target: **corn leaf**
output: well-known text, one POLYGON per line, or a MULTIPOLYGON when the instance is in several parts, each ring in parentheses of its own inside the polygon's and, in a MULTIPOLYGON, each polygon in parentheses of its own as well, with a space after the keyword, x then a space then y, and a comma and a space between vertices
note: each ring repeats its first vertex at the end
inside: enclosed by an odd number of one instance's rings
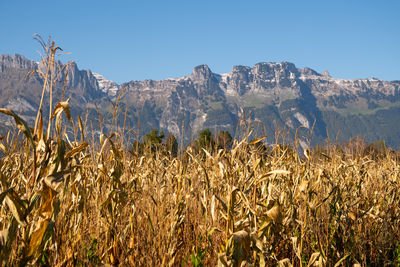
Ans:
POLYGON ((27 257, 32 256, 38 247, 41 243, 46 230, 49 222, 47 219, 40 221, 40 223, 38 229, 35 230, 30 237, 28 252, 27 257))
POLYGON ((24 204, 24 202, 20 199, 18 195, 14 190, 10 190, 6 196, 5 201, 10 210, 15 218, 21 226, 26 226, 26 220, 25 220, 27 208, 24 204))
POLYGON ((12 110, 1 108, 0 107, 0 112, 2 113, 13 117, 16 123, 18 129, 31 141, 32 145, 34 145, 32 137, 32 133, 26 122, 12 111, 12 110))

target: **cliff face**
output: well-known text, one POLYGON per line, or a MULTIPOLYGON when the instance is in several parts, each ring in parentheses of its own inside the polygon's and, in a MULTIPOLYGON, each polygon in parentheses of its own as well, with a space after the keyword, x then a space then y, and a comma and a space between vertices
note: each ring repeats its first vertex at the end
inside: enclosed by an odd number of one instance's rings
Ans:
MULTIPOLYGON (((312 143, 322 142, 327 136, 336 141, 337 133, 339 142, 355 135, 363 135, 370 141, 384 139, 392 148, 400 145, 399 127, 397 121, 400 121, 400 82, 396 81, 391 82, 372 79, 343 80, 330 77, 328 72, 320 74, 310 68, 298 69, 292 62, 268 63, 262 62, 251 67, 245 66, 234 66, 229 74, 214 74, 207 65, 198 65, 189 76, 159 81, 148 80, 142 81, 131 81, 120 85, 88 70, 79 70, 75 63, 65 68, 60 78, 68 71, 68 78, 64 98, 71 97, 71 105, 76 114, 88 112, 90 120, 97 121, 97 113, 95 104, 106 121, 112 116, 112 106, 109 100, 114 101, 124 87, 119 104, 120 112, 127 111, 127 125, 133 127, 141 134, 148 132, 153 128, 159 128, 179 137, 183 136, 186 143, 195 138, 199 130, 206 128, 213 130, 229 130, 233 135, 245 127, 253 127, 255 134, 266 135, 269 142, 275 142, 276 125, 290 131, 289 138, 293 138, 297 129, 302 146, 307 144, 312 131, 312 143)), ((36 74, 25 80, 26 73, 42 66, 19 55, 12 56, 4 55, 0 57, 0 91, 3 96, 0 101, 2 107, 11 108, 25 116, 28 120, 32 119, 37 109, 43 84, 42 79, 36 74)), ((56 85, 55 96, 61 98, 63 83, 59 81, 56 85)))
MULTIPOLYGON (((42 77, 37 73, 31 73, 29 76, 28 73, 36 70, 46 73, 46 67, 43 62, 37 62, 29 60, 20 55, 8 56, 10 55, 0 55, 0 92, 2 96, 0 100, 0 106, 11 109, 20 114, 26 119, 29 124, 33 124, 39 104, 44 83, 42 77)), ((104 97, 106 95, 100 90, 96 77, 88 70, 79 70, 75 63, 70 64, 65 67, 61 62, 56 62, 58 75, 54 77, 54 88, 53 95, 55 103, 63 98, 64 100, 71 96, 70 103, 74 113, 84 113, 87 107, 91 107, 96 100, 104 97), (67 80, 64 79, 67 74, 67 80), (63 89, 65 83, 65 91, 63 89)), ((48 116, 48 92, 46 92, 43 109, 43 115, 48 116)), ((10 123, 9 118, 1 116, 1 120, 8 124, 10 123)))
POLYGON ((152 127, 162 128, 178 136, 185 136, 188 142, 200 129, 207 128, 221 130, 227 130, 234 133, 238 125, 243 127, 243 113, 247 115, 246 125, 259 125, 258 130, 267 135, 270 142, 275 141, 276 126, 290 130, 293 134, 301 126, 299 133, 302 137, 303 146, 309 141, 307 136, 313 132, 312 143, 318 143, 329 137, 333 140, 345 140, 356 135, 363 135, 370 141, 383 139, 396 148, 400 143, 400 138, 390 130, 398 127, 392 118, 400 119, 399 82, 389 82, 376 79, 363 79, 351 80, 337 79, 330 77, 328 72, 321 74, 309 68, 297 69, 293 63, 283 62, 281 63, 258 63, 253 68, 245 66, 235 66, 230 73, 222 74, 212 73, 208 66, 202 65, 195 67, 191 75, 179 78, 160 81, 133 81, 120 86, 129 88, 123 98, 127 106, 138 109, 136 116, 140 118, 144 129, 152 127))
POLYGON ((27 70, 36 69, 37 67, 35 62, 29 60, 22 56, 18 54, 13 55, 15 56, 5 55, 0 55, 0 73, 6 72, 8 70, 27 70))

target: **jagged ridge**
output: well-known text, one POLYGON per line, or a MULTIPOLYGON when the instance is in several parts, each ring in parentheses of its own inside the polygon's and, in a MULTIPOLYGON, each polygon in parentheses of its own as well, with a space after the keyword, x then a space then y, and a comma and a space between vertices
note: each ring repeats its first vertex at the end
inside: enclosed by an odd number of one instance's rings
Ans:
MULTIPOLYGON (((400 98, 399 93, 400 83, 383 81, 374 78, 349 80, 331 78, 327 72, 321 74, 309 68, 299 69, 293 64, 288 62, 274 63, 261 62, 252 67, 244 66, 234 66, 229 74, 214 74, 207 65, 197 65, 189 76, 158 81, 149 80, 128 82, 120 85, 88 70, 82 71, 73 63, 68 68, 69 77, 65 97, 72 97, 71 105, 77 113, 89 112, 89 117, 95 120, 97 116, 95 103, 106 118, 111 115, 111 106, 107 99, 115 97, 121 89, 127 87, 121 99, 121 108, 127 109, 128 123, 136 128, 140 119, 140 133, 144 133, 154 128, 160 128, 179 137, 184 136, 186 142, 192 140, 200 129, 207 128, 219 130, 228 130, 234 134, 242 114, 252 112, 251 122, 261 122, 270 142, 274 141, 274 129, 277 124, 293 131, 303 124, 302 139, 303 147, 314 123, 314 144, 328 137, 327 132, 335 136, 340 129, 342 139, 361 134, 371 141, 375 139, 385 139, 391 146, 399 146, 400 138, 395 134, 397 126, 393 119, 400 119, 400 98)), ((36 109, 43 82, 38 76, 34 76, 25 81, 24 76, 29 70, 40 68, 40 64, 18 55, 13 56, 3 55, 0 59, 0 91, 4 97, 0 102, 1 106, 15 109, 29 118, 36 109)), ((56 90, 60 96, 62 86, 59 84, 56 90)))

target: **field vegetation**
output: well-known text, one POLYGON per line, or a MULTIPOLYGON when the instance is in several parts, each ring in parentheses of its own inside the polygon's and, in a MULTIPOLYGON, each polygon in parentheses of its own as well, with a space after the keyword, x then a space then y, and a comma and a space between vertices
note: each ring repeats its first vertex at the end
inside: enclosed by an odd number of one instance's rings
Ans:
MULTIPOLYGON (((146 136, 145 143, 133 142, 125 135, 126 129, 120 129, 115 121, 114 131, 98 136, 86 130, 85 120, 70 116, 68 99, 50 107, 49 118, 43 118, 39 109, 36 123, 32 128, 11 110, 0 109, 15 120, 17 129, 1 138, 0 148, 3 153, 0 163, 0 260, 2 266, 26 265, 61 266, 92 266, 108 264, 114 266, 338 266, 379 266, 400 264, 400 169, 398 152, 388 150, 383 142, 368 145, 359 138, 340 145, 329 143, 299 155, 296 142, 291 146, 282 143, 273 145, 263 144, 264 137, 249 141, 250 128, 233 141, 225 131, 215 138, 205 129, 196 142, 184 149, 173 136, 168 135, 164 145, 162 132, 154 131, 146 136)), ((54 56, 59 48, 53 43, 43 43, 48 73, 41 73, 45 81, 42 94, 52 98, 54 56)), ((118 98, 113 108, 118 113, 118 98)))

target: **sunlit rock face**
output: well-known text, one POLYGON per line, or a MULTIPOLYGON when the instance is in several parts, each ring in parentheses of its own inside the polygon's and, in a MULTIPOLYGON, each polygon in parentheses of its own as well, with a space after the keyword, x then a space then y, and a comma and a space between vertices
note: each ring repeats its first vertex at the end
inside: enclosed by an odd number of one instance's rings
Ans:
MULTIPOLYGON (((383 138, 389 146, 396 147, 400 145, 399 127, 400 115, 400 81, 383 81, 375 78, 361 79, 338 79, 330 76, 327 70, 321 74, 309 68, 298 69, 294 64, 287 62, 261 62, 252 66, 234 66, 230 72, 221 74, 213 73, 208 65, 197 65, 188 76, 158 80, 132 81, 121 84, 116 83, 88 70, 80 70, 74 62, 65 67, 61 62, 56 62, 57 68, 63 71, 54 87, 54 101, 70 98, 71 108, 74 114, 87 115, 94 127, 100 126, 98 115, 102 115, 104 131, 112 128, 110 122, 116 108, 122 113, 126 113, 126 121, 122 118, 116 121, 131 127, 140 136, 156 128, 172 133, 179 138, 183 137, 185 143, 192 141, 201 129, 208 128, 213 131, 227 130, 236 135, 244 125, 252 127, 257 124, 258 134, 266 134, 268 142, 274 142, 277 126, 289 132, 288 138, 293 140, 296 130, 302 144, 315 144, 329 138, 340 141, 358 135, 365 136, 368 142, 383 138), (308 139, 312 131, 312 141, 308 139)), ((34 62, 20 55, 0 55, 0 62, 0 106, 15 110, 30 122, 34 121, 43 86, 43 78, 36 73, 26 78, 28 72, 34 70, 46 70, 43 62, 34 62)), ((48 109, 47 96, 42 110, 45 116, 48 109)), ((11 125, 10 121, 2 115, 1 120, 11 125)))

